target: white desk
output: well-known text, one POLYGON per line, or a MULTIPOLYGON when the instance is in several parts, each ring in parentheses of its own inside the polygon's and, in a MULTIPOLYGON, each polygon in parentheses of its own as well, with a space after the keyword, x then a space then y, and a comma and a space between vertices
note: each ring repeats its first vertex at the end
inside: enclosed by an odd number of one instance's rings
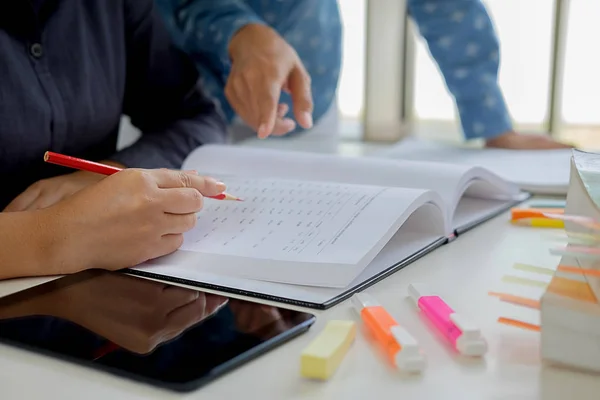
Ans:
MULTIPOLYGON (((539 358, 539 334, 499 325, 495 320, 502 315, 510 316, 510 310, 522 315, 526 311, 502 304, 487 295, 487 291, 499 287, 501 276, 510 272, 515 261, 550 267, 555 266, 558 259, 548 254, 546 243, 541 239, 548 231, 510 226, 506 214, 466 234, 451 244, 437 250, 369 289, 399 321, 417 337, 428 358, 428 367, 421 376, 404 376, 387 365, 378 350, 367 341, 361 331, 336 375, 328 382, 308 382, 299 376, 299 353, 324 326, 327 320, 356 318, 346 302, 324 312, 317 312, 317 322, 306 334, 224 376, 206 387, 185 396, 168 392, 63 362, 0 345, 0 396, 2 400, 43 398, 104 400, 109 399, 154 399, 175 398, 198 399, 419 399, 445 399, 447 395, 460 400, 507 399, 597 399, 600 395, 600 377, 542 365, 539 358), (482 362, 460 359, 435 333, 427 328, 414 308, 404 297, 407 285, 412 282, 424 282, 438 289, 456 310, 468 315, 481 326, 490 346, 490 350, 482 362)), ((18 280, 0 283, 0 294, 5 294, 39 282, 18 280)))

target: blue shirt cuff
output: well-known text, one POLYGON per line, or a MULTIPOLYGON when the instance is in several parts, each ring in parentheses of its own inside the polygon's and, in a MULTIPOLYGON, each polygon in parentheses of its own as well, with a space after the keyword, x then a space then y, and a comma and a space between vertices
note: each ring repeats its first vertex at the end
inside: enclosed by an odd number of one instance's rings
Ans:
POLYGON ((193 53, 197 48, 201 51, 208 51, 211 58, 216 58, 218 63, 226 67, 230 67, 229 46, 232 38, 240 29, 249 24, 266 24, 257 15, 240 10, 235 12, 229 12, 225 15, 221 15, 206 26, 199 27, 193 24, 188 28, 184 28, 184 33, 183 48, 187 51, 193 53), (188 30, 196 30, 195 34, 188 30))
POLYGON ((475 139, 491 139, 513 129, 511 118, 500 88, 496 86, 493 90, 487 91, 482 97, 457 100, 457 105, 465 138, 468 140, 475 139))

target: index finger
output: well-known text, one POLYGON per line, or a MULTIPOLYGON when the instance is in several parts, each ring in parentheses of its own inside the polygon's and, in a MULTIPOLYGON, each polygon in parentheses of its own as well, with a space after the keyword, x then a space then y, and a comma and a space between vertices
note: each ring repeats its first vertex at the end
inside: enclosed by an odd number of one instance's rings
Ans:
POLYGON ((310 76, 302 66, 297 66, 290 75, 288 84, 292 99, 294 114, 298 123, 304 128, 307 129, 311 128, 313 124, 312 111, 313 113, 313 103, 310 76))
POLYGON ((181 171, 162 169, 160 170, 152 170, 151 173, 154 177, 158 187, 163 189, 178 188, 193 188, 199 191, 204 196, 215 196, 225 191, 225 184, 210 177, 206 177, 192 173, 181 171))
POLYGON ((273 130, 276 122, 277 116, 280 93, 280 85, 272 81, 271 83, 264 85, 261 90, 257 91, 259 110, 258 109, 259 122, 259 126, 257 134, 259 138, 265 138, 269 136, 273 130))

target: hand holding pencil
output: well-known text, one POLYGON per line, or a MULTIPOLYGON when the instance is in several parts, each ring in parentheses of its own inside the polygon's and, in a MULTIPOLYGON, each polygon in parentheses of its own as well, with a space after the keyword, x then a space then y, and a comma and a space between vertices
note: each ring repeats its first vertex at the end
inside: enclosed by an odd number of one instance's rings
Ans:
MULTIPOLYGON (((65 199, 86 187, 99 182, 106 176, 121 171, 118 164, 110 165, 93 162, 51 152, 44 153, 44 160, 49 163, 75 169, 76 172, 62 175, 38 181, 31 185, 11 202, 3 211, 7 212, 32 211, 47 208, 65 199)), ((204 196, 219 200, 234 200, 241 201, 241 199, 223 192, 213 196, 204 196)), ((193 171, 187 171, 188 174, 198 174, 193 171)))
POLYGON ((49 237, 54 238, 52 256, 57 258, 49 261, 49 265, 60 265, 61 271, 51 271, 57 274, 71 273, 90 268, 115 270, 134 266, 145 261, 169 254, 177 250, 183 242, 183 234, 196 226, 197 214, 203 207, 203 196, 214 196, 223 192, 224 185, 211 178, 164 169, 147 170, 137 169, 126 169, 119 173, 111 175, 46 209, 38 211, 39 223, 50 231, 49 237))
MULTIPOLYGON (((46 206, 26 209, 20 215, 22 223, 35 229, 28 239, 36 250, 36 254, 32 256, 36 261, 28 274, 37 275, 63 275, 91 268, 114 270, 135 266, 143 262, 169 254, 177 250, 183 242, 183 234, 194 228, 197 222, 196 213, 202 209, 205 197, 228 199, 233 197, 224 196, 225 185, 212 178, 200 176, 196 173, 163 169, 144 169, 128 168, 123 170, 102 164, 82 162, 87 166, 79 167, 54 160, 58 164, 77 168, 86 172, 81 171, 66 175, 87 174, 96 177, 90 165, 112 170, 46 206)), ((28 189, 24 192, 27 197, 36 192, 28 189)), ((53 182, 48 193, 52 193, 52 187, 57 188, 53 182)), ((46 161, 52 161, 48 155, 46 161)))
MULTIPOLYGON (((122 169, 117 167, 108 165, 85 160, 52 152, 46 152, 44 156, 44 161, 54 164, 95 173, 105 175, 111 175, 121 171, 122 169)), ((213 196, 205 196, 219 200, 228 200, 241 201, 241 199, 223 192, 213 196)))

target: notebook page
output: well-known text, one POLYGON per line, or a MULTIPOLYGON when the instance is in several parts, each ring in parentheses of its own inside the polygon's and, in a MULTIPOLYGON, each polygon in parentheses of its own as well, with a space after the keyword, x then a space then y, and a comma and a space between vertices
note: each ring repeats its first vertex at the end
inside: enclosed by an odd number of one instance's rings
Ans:
POLYGON ((448 163, 458 165, 480 166, 493 172, 502 178, 517 185, 524 190, 539 194, 566 194, 569 178, 571 150, 567 149, 539 151, 469 148, 416 138, 407 138, 389 149, 381 151, 378 155, 383 158, 427 161, 448 163))
POLYGON ((368 266, 353 279, 346 287, 340 288, 305 286, 255 280, 207 272, 200 268, 186 268, 172 262, 168 259, 153 260, 134 269, 144 273, 149 273, 161 275, 165 278, 178 278, 228 288, 253 292, 265 295, 319 304, 325 303, 368 280, 378 276, 385 271, 393 268, 395 264, 403 262, 439 240, 443 232, 443 228, 440 224, 440 211, 435 205, 428 203, 416 210, 404 223, 405 229, 400 229, 388 242, 368 266))
POLYGON ((267 149, 212 145, 207 145, 194 150, 184 163, 182 169, 196 169, 202 174, 221 176, 230 175, 261 177, 276 177, 306 180, 328 181, 346 183, 434 190, 446 201, 445 210, 449 219, 455 207, 452 203, 461 190, 462 178, 471 167, 461 165, 443 164, 361 157, 344 157, 303 152, 282 151, 267 149))
MULTIPOLYGON (((294 180, 228 177, 229 191, 243 198, 243 202, 222 201, 207 199, 194 229, 184 235, 184 245, 172 258, 171 263, 207 271, 259 280, 314 286, 344 287, 371 261, 416 209, 430 202, 439 210, 438 225, 444 227, 442 200, 434 192, 421 190, 294 180)), ((424 228, 434 232, 434 225, 427 223, 424 228)))
POLYGON ((463 180, 460 186, 463 190, 459 198, 454 199, 455 206, 451 221, 451 225, 458 231, 463 231, 468 228, 475 226, 496 214, 506 210, 514 205, 527 199, 530 195, 529 193, 521 192, 517 186, 505 182, 490 172, 480 167, 473 167, 469 172, 464 175, 463 180))
POLYGON ((350 264, 358 264, 363 256, 387 231, 389 224, 380 224, 369 219, 377 214, 390 215, 392 220, 400 214, 394 204, 383 203, 384 199, 392 199, 385 192, 390 189, 373 186, 346 185, 337 183, 227 177, 228 191, 242 198, 243 202, 207 200, 204 209, 199 213, 196 227, 184 235, 184 243, 180 249, 190 251, 284 261, 293 261, 350 264), (380 212, 373 206, 384 207, 380 212))

